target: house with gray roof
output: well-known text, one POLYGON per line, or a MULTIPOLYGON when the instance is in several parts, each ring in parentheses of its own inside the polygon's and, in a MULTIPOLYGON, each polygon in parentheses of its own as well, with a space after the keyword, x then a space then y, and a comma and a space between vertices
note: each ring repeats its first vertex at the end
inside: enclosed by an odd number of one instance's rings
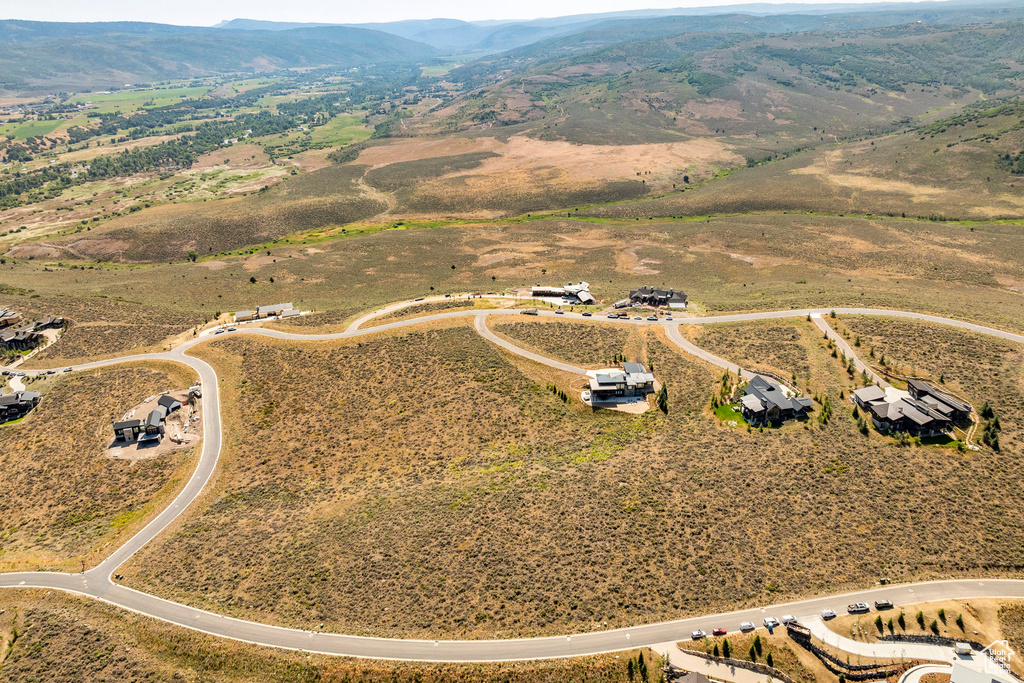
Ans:
POLYGON ((955 397, 926 381, 910 379, 908 383, 908 391, 913 398, 923 403, 930 408, 940 413, 954 422, 965 422, 969 420, 973 409, 970 404, 955 397))
POLYGON ((687 296, 684 292, 675 290, 671 288, 668 290, 647 286, 632 290, 629 292, 629 299, 632 304, 658 307, 665 306, 676 309, 686 308, 687 304, 687 296))
POLYGON ((744 388, 744 394, 740 402, 741 412, 745 420, 751 425, 758 426, 769 423, 778 424, 787 420, 804 418, 809 410, 813 408, 813 403, 810 399, 788 395, 780 384, 769 378, 756 374, 744 388))
POLYGON ((879 401, 871 404, 868 409, 875 427, 884 432, 895 431, 906 432, 917 437, 929 437, 943 435, 949 430, 952 420, 913 397, 908 397, 892 402, 879 401))
POLYGON ((294 310, 293 304, 289 302, 290 303, 285 303, 258 307, 256 313, 256 318, 261 319, 273 316, 279 316, 288 312, 294 310))
POLYGON ((633 362, 625 362, 622 370, 614 369, 601 370, 593 374, 590 380, 589 387, 592 401, 612 401, 619 397, 643 396, 654 391, 654 376, 641 363, 633 362))
POLYGON ((13 393, 4 395, 0 395, 0 422, 5 422, 21 418, 39 403, 40 398, 40 394, 36 392, 24 391, 18 391, 13 393))

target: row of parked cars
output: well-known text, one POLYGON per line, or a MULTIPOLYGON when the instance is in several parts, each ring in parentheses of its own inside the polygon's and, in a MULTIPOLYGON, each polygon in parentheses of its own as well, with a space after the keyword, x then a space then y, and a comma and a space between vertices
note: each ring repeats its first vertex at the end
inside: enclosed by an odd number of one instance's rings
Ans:
MULTIPOLYGON (((799 620, 793 615, 783 615, 781 621, 774 617, 770 616, 763 619, 763 627, 773 629, 783 625, 797 624, 799 620)), ((847 606, 847 612, 851 614, 858 614, 870 612, 871 608, 867 603, 857 602, 847 606)), ((893 609, 893 603, 889 600, 875 600, 875 608, 880 611, 893 609)), ((828 620, 838 617, 837 612, 829 607, 820 612, 821 619, 828 620)), ((744 633, 752 631, 757 628, 753 621, 745 621, 740 623, 739 630, 744 633)), ((708 636, 704 630, 696 630, 691 633, 693 640, 699 640, 708 636)), ((712 636, 723 636, 727 634, 727 629, 719 627, 712 630, 712 636)))
MULTIPOLYGON (((24 377, 28 374, 24 371, 13 371, 3 370, 0 375, 5 376, 24 377)), ((45 373, 40 372, 40 374, 47 374, 51 375, 59 373, 54 369, 46 370, 45 373)), ((69 367, 63 368, 63 372, 71 372, 73 368, 69 367)))

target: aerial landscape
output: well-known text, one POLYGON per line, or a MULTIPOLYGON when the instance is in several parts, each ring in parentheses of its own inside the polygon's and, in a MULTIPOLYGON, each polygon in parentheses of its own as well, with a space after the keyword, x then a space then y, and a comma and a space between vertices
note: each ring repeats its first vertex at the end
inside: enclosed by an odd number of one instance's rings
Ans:
POLYGON ((228 1, 168 7, 46 0, 38 6, 4 7, 0 37, 0 681, 247 681, 831 683, 1024 683, 1024 5, 1017 0, 653 5, 572 0, 504 7, 397 0, 393 7, 295 7, 228 1))

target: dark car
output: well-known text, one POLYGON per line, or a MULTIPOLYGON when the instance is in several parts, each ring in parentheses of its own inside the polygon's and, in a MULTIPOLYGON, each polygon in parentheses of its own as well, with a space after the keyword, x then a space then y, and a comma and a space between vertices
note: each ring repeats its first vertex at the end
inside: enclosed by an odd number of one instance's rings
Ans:
POLYGON ((591 317, 592 315, 592 313, 588 311, 584 311, 582 314, 582 316, 587 317, 591 317))
POLYGON ((892 601, 883 599, 884 600, 876 600, 874 604, 877 610, 886 610, 893 609, 893 605, 892 601))

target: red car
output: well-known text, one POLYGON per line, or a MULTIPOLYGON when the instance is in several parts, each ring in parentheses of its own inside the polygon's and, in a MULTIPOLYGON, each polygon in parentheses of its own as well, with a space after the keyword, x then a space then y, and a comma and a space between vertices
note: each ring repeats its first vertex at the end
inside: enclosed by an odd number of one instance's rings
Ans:
POLYGON ((724 628, 715 628, 712 632, 714 636, 723 636, 727 634, 727 630, 724 628))

